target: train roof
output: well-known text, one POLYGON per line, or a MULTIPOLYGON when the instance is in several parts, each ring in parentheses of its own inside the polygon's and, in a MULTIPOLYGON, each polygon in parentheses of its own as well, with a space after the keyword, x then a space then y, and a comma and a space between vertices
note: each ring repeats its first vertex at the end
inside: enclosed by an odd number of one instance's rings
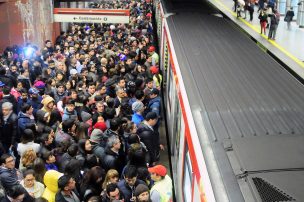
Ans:
POLYGON ((167 18, 168 27, 185 86, 187 94, 206 161, 216 199, 220 201, 228 200, 233 201, 304 201, 304 144, 304 86, 290 74, 278 63, 262 50, 229 20, 212 15, 209 9, 202 9, 209 12, 200 12, 197 5, 179 2, 177 7, 170 7, 175 14, 167 18))

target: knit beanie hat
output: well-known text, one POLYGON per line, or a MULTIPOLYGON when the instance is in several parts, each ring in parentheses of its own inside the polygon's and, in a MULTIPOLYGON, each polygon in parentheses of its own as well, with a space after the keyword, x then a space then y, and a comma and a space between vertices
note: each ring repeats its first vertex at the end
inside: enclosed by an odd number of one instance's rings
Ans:
POLYGON ((103 133, 102 130, 98 129, 94 129, 91 134, 90 139, 92 142, 100 143, 102 140, 103 133))
POLYGON ((140 195, 140 194, 145 192, 149 192, 149 188, 145 185, 143 184, 139 184, 136 188, 134 193, 136 197, 140 195))
POLYGON ((81 117, 83 122, 87 122, 92 116, 91 114, 84 111, 81 112, 81 117))
POLYGON ((137 101, 133 103, 132 106, 132 110, 135 112, 137 112, 143 109, 144 105, 141 101, 137 101))

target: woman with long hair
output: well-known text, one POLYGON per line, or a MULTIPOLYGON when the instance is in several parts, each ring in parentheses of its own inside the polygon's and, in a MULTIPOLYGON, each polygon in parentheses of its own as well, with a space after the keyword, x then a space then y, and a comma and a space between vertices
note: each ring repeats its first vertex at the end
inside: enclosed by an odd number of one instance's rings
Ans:
POLYGON ((89 196, 96 195, 100 195, 103 189, 102 187, 105 175, 105 171, 100 167, 99 166, 95 166, 86 172, 81 183, 80 188, 80 195, 83 196, 83 200, 85 201, 89 196))
POLYGON ((79 139, 78 146, 79 153, 76 157, 77 161, 78 159, 80 163, 82 168, 83 168, 84 171, 86 167, 87 158, 88 159, 90 155, 94 155, 92 153, 92 146, 89 139, 81 139, 80 141, 79 139))
POLYGON ((103 190, 105 190, 108 184, 112 183, 117 184, 117 183, 119 180, 119 175, 118 171, 114 169, 110 169, 109 171, 108 169, 107 175, 106 173, 105 179, 102 185, 103 190))
POLYGON ((34 161, 33 165, 33 169, 35 172, 35 177, 37 181, 43 183, 43 179, 45 172, 46 174, 45 161, 44 163, 43 159, 39 158, 36 158, 34 161))
POLYGON ((31 148, 27 150, 26 150, 21 158, 20 165, 19 164, 19 169, 21 170, 29 168, 33 168, 33 166, 34 162, 37 157, 36 152, 31 148))

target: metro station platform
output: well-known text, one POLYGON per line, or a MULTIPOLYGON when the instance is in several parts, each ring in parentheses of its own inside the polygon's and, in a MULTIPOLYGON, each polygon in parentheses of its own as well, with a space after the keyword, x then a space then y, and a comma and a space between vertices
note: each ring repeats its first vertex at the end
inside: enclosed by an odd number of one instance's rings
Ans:
POLYGON ((303 79, 304 79, 304 29, 297 26, 296 22, 292 22, 290 31, 287 29, 287 25, 284 21, 284 17, 282 16, 279 23, 276 36, 276 40, 268 40, 268 33, 269 29, 266 30, 266 35, 260 33, 260 25, 258 17, 259 13, 257 11, 259 6, 255 6, 254 16, 252 22, 249 21, 249 12, 247 12, 247 19, 243 19, 244 15, 242 12, 242 17, 238 18, 236 14, 233 10, 234 0, 210 0, 208 1, 220 10, 220 11, 234 22, 247 34, 256 42, 261 49, 271 55, 284 66, 303 79))

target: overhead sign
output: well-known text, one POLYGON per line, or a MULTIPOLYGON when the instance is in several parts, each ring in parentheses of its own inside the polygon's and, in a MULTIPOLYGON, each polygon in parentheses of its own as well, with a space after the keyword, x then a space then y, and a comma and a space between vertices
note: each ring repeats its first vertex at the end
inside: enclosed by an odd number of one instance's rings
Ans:
POLYGON ((129 10, 119 10, 111 9, 107 10, 101 9, 78 9, 72 8, 54 8, 54 21, 57 22, 67 22, 88 23, 129 23, 129 18, 130 14, 129 10))

